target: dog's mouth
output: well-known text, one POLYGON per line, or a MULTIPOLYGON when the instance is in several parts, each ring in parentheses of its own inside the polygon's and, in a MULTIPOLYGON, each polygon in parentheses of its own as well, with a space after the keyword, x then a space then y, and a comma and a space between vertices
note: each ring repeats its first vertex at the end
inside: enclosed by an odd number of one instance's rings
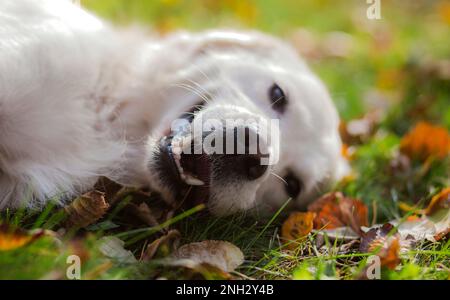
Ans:
MULTIPOLYGON (((161 155, 160 159, 162 170, 161 170, 171 183, 174 190, 177 204, 197 205, 208 201, 210 193, 211 169, 211 164, 210 157, 201 151, 199 154, 195 154, 194 143, 191 139, 190 131, 180 128, 170 130, 169 134, 161 138, 159 146, 161 155), (184 151, 186 147, 191 147, 190 151, 184 151)), ((187 114, 183 114, 180 118, 187 120, 189 124, 193 122, 193 113, 200 111, 197 105, 192 111, 187 114)))

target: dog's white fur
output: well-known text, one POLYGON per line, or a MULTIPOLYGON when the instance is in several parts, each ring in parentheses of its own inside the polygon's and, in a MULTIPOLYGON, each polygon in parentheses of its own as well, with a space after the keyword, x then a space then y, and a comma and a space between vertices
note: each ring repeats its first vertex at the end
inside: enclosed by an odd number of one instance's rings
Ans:
MULTIPOLYGON (((212 99, 199 114, 207 118, 229 116, 233 117, 280 118, 280 160, 270 171, 282 176, 288 168, 302 178, 304 187, 297 202, 302 203, 314 193, 316 188, 340 178, 347 166, 340 154, 341 143, 338 134, 338 115, 324 86, 299 58, 293 49, 277 39, 255 32, 210 31, 198 34, 178 33, 163 39, 157 39, 135 31, 118 31, 68 1, 56 0, 3 0, 0 4, 0 208, 25 206, 39 208, 52 198, 60 202, 92 187, 99 176, 107 176, 124 184, 135 185, 150 185, 170 201, 175 198, 169 184, 161 181, 158 172, 148 168, 158 154, 156 144, 172 121, 198 101, 198 93, 206 92, 214 95, 212 99), (281 118, 271 107, 266 92, 275 81, 289 94, 289 107, 281 118)), ((220 213, 249 208, 256 202, 277 206, 287 199, 282 182, 275 177, 268 174, 255 181, 241 182, 211 183, 210 210, 220 213)))

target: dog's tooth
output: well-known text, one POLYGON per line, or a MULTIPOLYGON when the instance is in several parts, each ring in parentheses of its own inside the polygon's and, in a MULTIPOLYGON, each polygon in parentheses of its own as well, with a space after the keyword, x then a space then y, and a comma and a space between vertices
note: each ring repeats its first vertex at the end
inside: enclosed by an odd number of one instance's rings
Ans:
POLYGON ((184 178, 185 183, 189 185, 196 186, 201 186, 205 184, 204 182, 197 178, 189 174, 185 174, 183 180, 184 178))
POLYGON ((173 154, 174 161, 179 173, 180 176, 183 180, 184 178, 184 172, 183 168, 181 164, 181 155, 177 154, 173 154))

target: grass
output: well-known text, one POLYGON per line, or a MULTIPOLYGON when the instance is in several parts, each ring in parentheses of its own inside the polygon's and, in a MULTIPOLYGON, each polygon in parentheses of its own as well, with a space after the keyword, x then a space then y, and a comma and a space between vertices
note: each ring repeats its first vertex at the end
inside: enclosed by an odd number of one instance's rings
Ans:
MULTIPOLYGON (((450 44, 443 42, 450 33, 449 17, 450 7, 443 1, 414 1, 414 5, 399 1, 382 2, 382 20, 365 21, 365 1, 310 1, 306 3, 294 0, 241 1, 235 0, 213 1, 209 0, 191 1, 176 0, 144 1, 111 0, 105 1, 83 0, 82 4, 102 16, 120 24, 139 22, 163 33, 180 28, 196 30, 215 27, 255 28, 288 38, 300 27, 309 31, 320 41, 326 41, 330 32, 344 32, 351 37, 351 51, 342 57, 331 56, 326 54, 308 57, 311 66, 326 83, 344 121, 358 118, 378 107, 383 107, 383 117, 376 127, 376 132, 353 146, 355 151, 352 166, 356 175, 354 179, 339 183, 335 188, 349 196, 359 198, 368 205, 372 220, 381 223, 403 216, 399 203, 424 204, 441 188, 450 185, 450 158, 428 164, 414 163, 408 173, 399 175, 392 171, 391 161, 397 152, 401 138, 417 121, 426 120, 450 129, 450 82, 439 74, 427 73, 424 68, 450 56, 450 44), (378 95, 373 103, 369 95, 378 95)), ((67 255, 75 253, 83 258, 82 279, 97 279, 153 278, 157 277, 184 278, 191 276, 182 270, 168 266, 160 259, 130 264, 107 258, 98 251, 98 241, 101 237, 113 235, 125 240, 125 247, 138 257, 144 248, 168 228, 180 230, 182 243, 210 239, 231 241, 245 253, 245 263, 232 275, 245 278, 276 279, 325 279, 329 278, 350 279, 358 278, 365 267, 369 254, 340 251, 342 244, 328 241, 326 251, 318 249, 314 235, 299 240, 295 251, 285 251, 279 238, 280 226, 286 217, 286 212, 282 209, 270 218, 256 218, 249 213, 220 218, 212 218, 199 207, 180 212, 160 225, 148 227, 130 217, 127 204, 139 200, 128 197, 111 209, 99 222, 84 229, 74 229, 62 233, 61 225, 66 215, 52 204, 39 213, 26 211, 6 211, 0 215, 0 220, 27 229, 42 228, 59 232, 62 237, 59 242, 50 236, 39 239, 25 247, 0 253, 0 278, 65 278, 67 255)), ((415 249, 402 254, 400 267, 394 271, 382 269, 382 279, 448 279, 450 274, 450 240, 438 243, 424 242, 415 249)), ((153 199, 145 198, 151 208, 154 204, 153 199)), ((214 274, 203 273, 203 277, 214 278, 214 274)))

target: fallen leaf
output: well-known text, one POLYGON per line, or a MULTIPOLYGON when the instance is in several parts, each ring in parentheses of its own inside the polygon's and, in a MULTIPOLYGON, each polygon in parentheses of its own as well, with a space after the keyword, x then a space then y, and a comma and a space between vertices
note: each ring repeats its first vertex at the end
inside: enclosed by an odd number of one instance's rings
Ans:
POLYGON ((287 220, 282 224, 281 234, 283 239, 288 242, 287 247, 291 249, 294 249, 296 245, 295 243, 289 243, 289 242, 298 240, 298 239, 308 235, 313 228, 313 222, 316 214, 312 212, 295 212, 291 213, 287 220))
POLYGON ((392 221, 393 224, 398 224, 398 228, 399 232, 403 238, 408 237, 412 238, 416 241, 428 240, 431 241, 438 241, 450 232, 450 188, 448 187, 441 190, 439 193, 432 197, 431 201, 425 209, 415 211, 422 216, 413 215, 402 221, 392 221))
POLYGON ((314 219, 314 229, 330 229, 348 226, 356 233, 361 233, 361 226, 368 226, 368 210, 365 204, 358 200, 346 197, 340 192, 335 192, 333 193, 328 193, 308 206, 308 211, 317 213, 314 219))
POLYGON ((389 269, 394 270, 396 267, 400 262, 400 243, 398 238, 391 240, 393 241, 389 244, 388 244, 387 248, 382 248, 382 249, 379 254, 378 254, 380 258, 381 266, 387 267, 389 269))
POLYGON ((431 157, 441 159, 445 158, 450 152, 450 136, 446 128, 430 124, 426 122, 419 122, 408 134, 403 137, 400 143, 400 151, 412 159, 417 159, 421 161, 424 161, 431 157))
POLYGON ((359 250, 364 253, 369 253, 373 252, 380 257, 381 266, 386 267, 392 270, 400 263, 400 237, 395 228, 392 224, 388 223, 380 227, 371 228, 370 230, 362 235, 360 246, 359 250))
POLYGON ((433 242, 441 239, 445 236, 450 232, 450 209, 442 209, 430 216, 425 216, 411 220, 407 220, 402 222, 398 221, 392 221, 393 224, 398 224, 398 230, 401 236, 405 239, 409 237, 414 239, 417 242, 424 240, 428 240, 433 242))
POLYGON ((229 280, 233 278, 231 274, 214 265, 207 263, 201 263, 194 261, 190 259, 175 259, 173 260, 167 261, 163 264, 166 266, 173 267, 184 270, 183 279, 196 279, 219 280, 229 280))
POLYGON ((206 241, 190 243, 182 246, 174 253, 174 257, 178 259, 188 259, 198 264, 206 263, 216 267, 226 272, 231 272, 244 262, 244 257, 242 251, 236 246, 226 241, 206 240, 206 241))
POLYGON ((123 186, 118 183, 113 181, 106 177, 100 177, 97 181, 94 186, 94 189, 103 193, 105 198, 108 202, 111 205, 115 203, 110 202, 123 188, 123 186))
POLYGON ((181 236, 178 230, 170 230, 168 233, 155 240, 150 244, 147 247, 145 251, 141 256, 141 260, 146 261, 154 258, 158 253, 158 252, 162 252, 160 256, 164 257, 167 256, 177 249, 181 236))
POLYGON ((121 263, 133 263, 137 262, 137 260, 131 251, 124 249, 125 242, 118 238, 113 236, 103 236, 99 241, 99 245, 98 247, 101 253, 110 258, 116 260, 121 263))
MULTIPOLYGON (((398 208, 403 211, 408 213, 410 212, 415 213, 421 211, 417 207, 405 202, 401 201, 399 201, 398 204, 398 208)), ((414 215, 409 216, 412 217, 416 215, 414 215)))
POLYGON ((29 232, 25 230, 19 228, 13 227, 5 223, 0 224, 0 251, 5 251, 14 250, 29 244, 34 241, 40 237, 44 234, 44 230, 40 230, 33 232, 29 232))
POLYGON ((87 193, 77 198, 69 205, 64 208, 64 209, 67 214, 67 218, 65 222, 65 227, 86 227, 89 225, 94 223, 102 217, 106 212, 109 208, 109 204, 105 200, 104 193, 95 190, 87 193))
POLYGON ((367 232, 362 233, 361 241, 359 250, 364 253, 373 252, 379 248, 383 247, 386 243, 389 237, 393 238, 397 238, 396 234, 397 232, 395 229, 394 225, 389 223, 383 224, 385 225, 370 228, 367 232))
POLYGON ((432 215, 441 209, 449 209, 450 207, 450 187, 449 187, 442 189, 439 193, 432 197, 432 198, 428 206, 424 209, 423 213, 428 216, 432 215))
POLYGON ((345 227, 340 227, 332 229, 313 230, 317 235, 318 236, 326 236, 331 240, 336 240, 349 241, 358 240, 361 236, 357 233, 351 228, 347 226, 345 227))
POLYGON ((389 233, 398 240, 401 251, 408 250, 424 240, 435 242, 441 239, 450 232, 450 210, 448 207, 448 189, 446 188, 433 197, 428 208, 422 211, 422 216, 413 215, 401 220, 393 220, 382 226, 375 226, 371 228, 363 234, 361 241, 360 251, 365 252, 372 252, 377 247, 389 244, 388 237, 389 233), (392 234, 394 230, 396 234, 392 234))

